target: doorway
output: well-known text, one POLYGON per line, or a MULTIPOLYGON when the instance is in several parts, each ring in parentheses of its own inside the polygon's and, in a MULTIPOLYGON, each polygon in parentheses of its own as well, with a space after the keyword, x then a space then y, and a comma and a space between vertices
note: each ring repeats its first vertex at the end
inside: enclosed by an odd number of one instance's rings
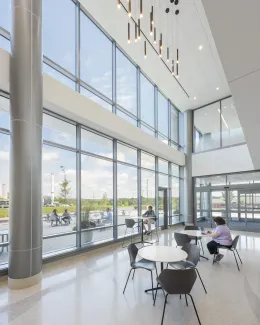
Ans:
POLYGON ((167 229, 168 225, 169 208, 168 207, 168 190, 167 188, 159 187, 158 194, 158 217, 159 227, 161 227, 161 229, 167 229))
POLYGON ((226 186, 218 187, 207 187, 196 189, 196 204, 197 224, 208 228, 214 227, 214 222, 213 218, 219 216, 225 219, 226 222, 230 229, 239 230, 260 231, 260 188, 259 184, 248 184, 247 186, 243 185, 226 186))

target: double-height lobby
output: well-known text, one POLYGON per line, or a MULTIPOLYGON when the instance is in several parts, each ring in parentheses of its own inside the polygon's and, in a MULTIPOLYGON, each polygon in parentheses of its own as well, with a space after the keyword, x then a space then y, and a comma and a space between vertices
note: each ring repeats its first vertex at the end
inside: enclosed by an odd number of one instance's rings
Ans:
POLYGON ((260 4, 256 1, 156 0, 0 0, 0 325, 79 325, 83 324, 104 325, 166 325, 170 324, 205 325, 260 325, 260 151, 258 143, 260 126, 259 102, 260 68, 259 16, 260 4))

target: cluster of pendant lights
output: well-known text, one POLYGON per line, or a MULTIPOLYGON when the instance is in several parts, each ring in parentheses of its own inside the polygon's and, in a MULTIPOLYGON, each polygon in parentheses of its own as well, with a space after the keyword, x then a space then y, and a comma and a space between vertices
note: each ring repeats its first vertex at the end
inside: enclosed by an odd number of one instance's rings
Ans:
MULTIPOLYGON (((135 37, 134 41, 137 42, 141 39, 141 18, 143 18, 143 0, 134 0, 139 2, 139 17, 137 21, 134 20, 135 26, 135 37)), ((153 42, 155 46, 157 43, 157 31, 154 22, 154 7, 152 4, 150 14, 150 36, 153 36, 153 42)), ((172 58, 171 69, 172 75, 175 75, 178 79, 179 75, 179 50, 177 47, 176 51, 176 74, 175 71, 175 60, 172 58)), ((159 49, 158 53, 160 58, 162 57, 163 41, 163 36, 160 32, 159 45, 159 49)), ((132 17, 132 0, 127 0, 128 4, 127 12, 129 17, 132 17)), ((147 56, 147 38, 145 35, 144 46, 144 58, 148 57, 147 56)), ((128 43, 131 43, 131 31, 130 22, 128 22, 128 43)), ((167 62, 170 62, 170 50, 167 46, 167 62)), ((179 0, 169 0, 173 5, 173 2, 176 6, 179 4, 179 0)), ((121 5, 121 1, 117 0, 117 5, 120 10, 121 5)), ((170 13, 170 9, 167 7, 165 11, 167 15, 170 13)), ((175 10, 175 15, 179 15, 179 9, 175 10)))

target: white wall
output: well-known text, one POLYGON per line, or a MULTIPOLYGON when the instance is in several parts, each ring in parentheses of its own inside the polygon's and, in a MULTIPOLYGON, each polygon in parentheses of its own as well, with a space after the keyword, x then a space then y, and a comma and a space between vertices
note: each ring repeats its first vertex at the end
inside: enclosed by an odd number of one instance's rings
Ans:
POLYGON ((201 153, 193 154, 192 159, 192 177, 199 176, 230 173, 237 172, 249 171, 254 170, 254 168, 250 154, 248 148, 246 144, 242 145, 201 153))
MULTIPOLYGON (((49 76, 44 73, 43 80, 43 106, 47 109, 87 126, 99 131, 139 148, 180 165, 185 165, 185 158, 184 154, 167 145, 121 118, 95 103, 86 97, 74 91, 70 88, 49 76)), ((9 92, 9 68, 10 54, 0 49, 0 88, 8 92, 9 92)))

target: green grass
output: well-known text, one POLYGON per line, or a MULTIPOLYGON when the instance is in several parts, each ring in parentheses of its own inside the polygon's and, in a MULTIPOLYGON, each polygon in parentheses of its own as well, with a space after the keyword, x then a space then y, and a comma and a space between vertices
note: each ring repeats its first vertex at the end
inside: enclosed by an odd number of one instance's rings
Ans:
MULTIPOLYGON (((75 206, 65 207, 56 207, 57 211, 58 214, 62 214, 66 208, 67 208, 69 212, 75 212, 76 210, 76 206, 74 205, 75 206)), ((9 208, 0 208, 0 218, 4 218, 8 217, 9 208)), ((47 214, 47 213, 51 214, 54 208, 55 207, 43 207, 42 212, 43 210, 43 215, 47 214)))

